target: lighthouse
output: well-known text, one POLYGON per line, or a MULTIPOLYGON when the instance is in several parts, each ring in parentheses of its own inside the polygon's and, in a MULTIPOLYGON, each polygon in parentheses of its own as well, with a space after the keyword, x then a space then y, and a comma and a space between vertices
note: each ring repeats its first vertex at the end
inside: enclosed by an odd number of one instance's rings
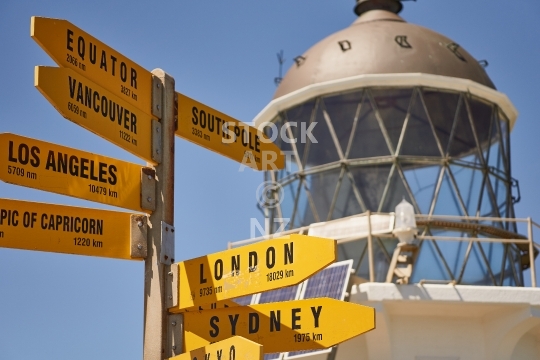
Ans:
POLYGON ((358 17, 350 26, 323 39, 296 58, 279 85, 273 98, 254 120, 287 156, 287 167, 282 170, 265 172, 265 181, 273 185, 262 208, 272 227, 265 238, 293 233, 300 233, 337 239, 339 259, 352 261, 352 273, 347 290, 347 300, 376 308, 376 329, 340 345, 329 353, 300 355, 319 359, 340 360, 353 359, 540 359, 540 291, 537 287, 534 264, 539 247, 532 237, 533 220, 514 218, 514 203, 520 199, 516 180, 512 177, 510 134, 519 114, 508 97, 496 88, 485 70, 486 63, 473 58, 458 42, 426 28, 406 22, 399 14, 403 5, 399 0, 358 0, 354 9, 358 17))

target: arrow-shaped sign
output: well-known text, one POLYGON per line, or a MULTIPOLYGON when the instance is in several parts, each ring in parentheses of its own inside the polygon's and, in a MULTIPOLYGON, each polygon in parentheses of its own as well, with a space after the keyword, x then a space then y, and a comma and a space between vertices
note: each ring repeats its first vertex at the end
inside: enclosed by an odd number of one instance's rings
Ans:
POLYGON ((178 305, 170 309, 171 312, 180 312, 191 307, 207 304, 297 284, 332 263, 336 261, 336 240, 294 234, 287 236, 265 241, 185 261, 178 263, 179 285, 178 305))
POLYGON ((265 353, 284 352, 328 348, 375 328, 375 312, 373 308, 328 298, 316 298, 314 299, 289 301, 202 311, 198 312, 188 312, 184 314, 184 350, 189 351, 213 342, 237 335, 259 343, 264 346, 265 353))

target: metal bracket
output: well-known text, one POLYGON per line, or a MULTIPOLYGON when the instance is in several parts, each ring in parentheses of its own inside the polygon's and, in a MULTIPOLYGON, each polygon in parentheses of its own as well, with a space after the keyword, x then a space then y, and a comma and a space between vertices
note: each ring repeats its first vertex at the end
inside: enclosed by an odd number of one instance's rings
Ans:
POLYGON ((131 245, 130 250, 130 256, 133 258, 147 258, 147 236, 148 230, 147 221, 148 219, 146 215, 136 214, 131 214, 131 222, 130 241, 131 245))
POLYGON ((179 287, 178 280, 179 282, 178 271, 179 267, 178 264, 173 264, 170 269, 167 280, 168 284, 166 291, 166 307, 169 308, 178 306, 178 291, 179 287))
POLYGON ((152 115, 156 116, 160 120, 162 117, 162 101, 163 87, 160 78, 152 74, 152 115))
POLYGON ((158 164, 162 162, 162 155, 161 151, 162 147, 161 124, 160 122, 154 119, 152 119, 152 159, 158 163, 158 164))
POLYGON ((141 167, 141 208, 146 210, 155 211, 156 207, 156 198, 155 200, 156 192, 156 179, 155 181, 156 174, 154 169, 149 167, 141 167))
POLYGON ((182 347, 183 321, 183 314, 169 314, 167 319, 168 323, 168 339, 167 350, 164 352, 167 358, 179 355, 182 353, 182 347))
POLYGON ((160 262, 166 265, 170 265, 174 263, 174 231, 175 231, 174 227, 162 221, 161 224, 161 247, 160 262))

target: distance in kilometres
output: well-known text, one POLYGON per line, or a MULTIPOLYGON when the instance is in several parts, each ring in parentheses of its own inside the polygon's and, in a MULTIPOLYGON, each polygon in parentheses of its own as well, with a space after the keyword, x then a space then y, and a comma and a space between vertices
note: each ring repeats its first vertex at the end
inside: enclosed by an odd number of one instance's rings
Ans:
POLYGON ((255 170, 277 170, 285 167, 285 157, 278 147, 259 130, 180 93, 176 93, 178 100, 178 128, 175 135, 227 157, 255 170))
POLYGON ((181 312, 203 305, 297 284, 335 261, 337 257, 336 240, 294 234, 208 255, 178 263, 178 305, 168 310, 172 312, 181 312))
POLYGON ((184 351, 189 351, 213 342, 222 340, 235 335, 244 337, 263 345, 265 353, 271 353, 318 349, 324 349, 338 344, 375 328, 375 312, 373 308, 328 298, 317 298, 315 299, 289 301, 193 312, 185 312, 184 317, 184 351))
POLYGON ((234 336, 224 340, 212 344, 169 358, 169 360, 263 360, 264 355, 263 350, 263 346, 259 344, 239 336, 234 336))
POLYGON ((120 98, 148 114, 152 114, 152 74, 131 60, 94 37, 65 20, 32 16, 31 21, 31 36, 59 66, 70 69, 101 86, 120 98))
POLYGON ((141 166, 131 163, 62 146, 13 134, 5 133, 0 135, 0 180, 9 183, 106 204, 143 212, 151 212, 141 208, 141 166))
POLYGON ((67 68, 35 66, 35 86, 63 117, 73 122, 139 157, 151 163, 156 164, 152 156, 152 116, 140 110, 119 97, 106 90, 102 87, 67 68))
MULTIPOLYGON (((0 199, 0 247, 18 249, 92 256, 120 259, 135 260, 130 254, 131 234, 130 221, 132 214, 128 213, 68 206, 4 199, 0 199)), ((143 217, 147 215, 137 215, 143 217)))

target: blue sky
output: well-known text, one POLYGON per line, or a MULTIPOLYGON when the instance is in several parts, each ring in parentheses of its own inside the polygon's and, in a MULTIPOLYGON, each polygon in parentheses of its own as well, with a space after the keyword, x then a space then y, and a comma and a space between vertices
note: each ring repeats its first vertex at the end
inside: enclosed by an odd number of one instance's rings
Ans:
MULTIPOLYGON (((141 160, 64 119, 33 86, 34 66, 55 64, 30 37, 30 17, 34 15, 66 19, 148 69, 162 68, 176 79, 176 90, 248 123, 270 101, 275 90, 273 79, 278 75, 277 51, 284 50, 286 70, 293 64, 292 59, 326 36, 347 26, 355 19, 352 0, 292 0, 118 1, 2 0, 0 8, 0 132, 10 132, 141 164, 141 160)), ((48 359, 136 359, 142 357, 143 286, 143 263, 117 260, 6 249, 0 249, 0 352, 5 359, 16 359, 26 356, 48 359)), ((522 200, 516 207, 518 217, 531 217, 540 223, 540 193, 538 189, 540 142, 540 122, 534 107, 539 106, 540 60, 540 2, 531 0, 516 1, 470 0, 420 0, 405 3, 404 20, 436 30, 454 40, 479 60, 489 60, 487 72, 499 90, 508 96, 521 114, 511 135, 513 176, 520 181, 522 200)), ((263 174, 247 170, 240 172, 237 163, 177 138, 175 194, 176 260, 183 260, 225 249, 228 241, 247 239, 250 234, 250 217, 262 218, 256 207, 255 193, 263 174)), ((102 205, 7 184, 0 183, 0 197, 107 209, 102 205)))

